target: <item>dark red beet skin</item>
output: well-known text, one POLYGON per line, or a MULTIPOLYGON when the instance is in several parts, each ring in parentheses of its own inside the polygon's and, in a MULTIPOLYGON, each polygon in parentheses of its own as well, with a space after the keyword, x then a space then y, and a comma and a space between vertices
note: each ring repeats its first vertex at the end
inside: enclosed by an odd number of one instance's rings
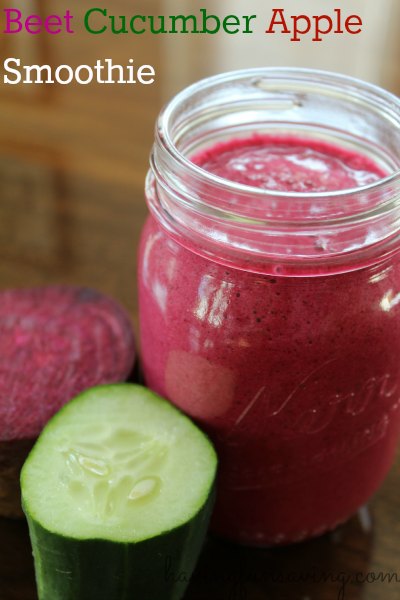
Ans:
POLYGON ((124 381, 132 370, 135 354, 134 338, 131 323, 125 311, 113 300, 92 289, 62 286, 53 286, 38 288, 0 291, 0 440, 4 441, 36 437, 50 417, 66 402, 85 389, 98 384, 124 381))

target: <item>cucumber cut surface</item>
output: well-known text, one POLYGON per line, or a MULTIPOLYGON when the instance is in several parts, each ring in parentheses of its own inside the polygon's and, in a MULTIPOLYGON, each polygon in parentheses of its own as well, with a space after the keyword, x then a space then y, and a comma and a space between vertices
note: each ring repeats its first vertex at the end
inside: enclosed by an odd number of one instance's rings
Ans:
POLYGON ((82 394, 65 406, 46 426, 23 467, 21 481, 23 506, 28 519, 34 554, 39 597, 45 600, 119 600, 126 598, 157 600, 182 597, 203 542, 212 506, 216 463, 215 452, 207 437, 185 416, 169 403, 145 388, 134 384, 117 384, 94 388, 82 394))

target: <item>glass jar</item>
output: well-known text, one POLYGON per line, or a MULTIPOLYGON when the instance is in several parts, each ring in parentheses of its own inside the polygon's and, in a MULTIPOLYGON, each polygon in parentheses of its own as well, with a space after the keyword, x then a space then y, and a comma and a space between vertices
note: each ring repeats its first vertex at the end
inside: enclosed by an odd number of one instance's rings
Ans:
POLYGON ((217 498, 213 529, 227 538, 251 545, 285 544, 321 534, 347 519, 379 487, 393 460, 400 429, 400 268, 399 264, 400 190, 400 100, 377 87, 337 74, 307 70, 277 68, 228 73, 199 82, 176 96, 160 114, 145 193, 151 214, 142 234, 139 272, 142 361, 146 384, 179 406, 209 433, 221 457, 217 498), (320 193, 273 192, 232 182, 205 171, 189 159, 203 150, 225 140, 247 138, 254 134, 282 134, 330 144, 371 158, 388 176, 357 189, 320 193))

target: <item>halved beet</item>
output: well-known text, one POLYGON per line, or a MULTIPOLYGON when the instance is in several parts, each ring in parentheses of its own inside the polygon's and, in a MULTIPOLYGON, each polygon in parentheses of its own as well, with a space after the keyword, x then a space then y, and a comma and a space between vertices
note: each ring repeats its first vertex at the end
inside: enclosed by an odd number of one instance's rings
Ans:
POLYGON ((124 381, 132 371, 135 355, 135 348, 132 327, 126 312, 113 300, 94 290, 87 288, 63 286, 49 286, 36 288, 7 290, 0 292, 0 514, 11 516, 20 514, 18 480, 20 467, 32 443, 50 417, 66 402, 84 390, 98 384, 124 381))

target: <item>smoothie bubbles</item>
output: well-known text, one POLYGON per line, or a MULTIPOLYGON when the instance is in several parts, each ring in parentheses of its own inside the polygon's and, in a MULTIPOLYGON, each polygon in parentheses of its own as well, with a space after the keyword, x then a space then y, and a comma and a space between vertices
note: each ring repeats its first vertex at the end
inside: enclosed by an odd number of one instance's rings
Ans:
POLYGON ((183 91, 168 104, 159 117, 146 190, 151 215, 143 231, 139 274, 143 368, 147 384, 194 418, 212 437, 220 456, 219 485, 212 529, 218 534, 245 544, 266 545, 291 543, 321 534, 347 519, 377 490, 392 463, 400 431, 400 100, 379 88, 337 74, 295 69, 263 69, 230 73, 205 80, 183 91))

